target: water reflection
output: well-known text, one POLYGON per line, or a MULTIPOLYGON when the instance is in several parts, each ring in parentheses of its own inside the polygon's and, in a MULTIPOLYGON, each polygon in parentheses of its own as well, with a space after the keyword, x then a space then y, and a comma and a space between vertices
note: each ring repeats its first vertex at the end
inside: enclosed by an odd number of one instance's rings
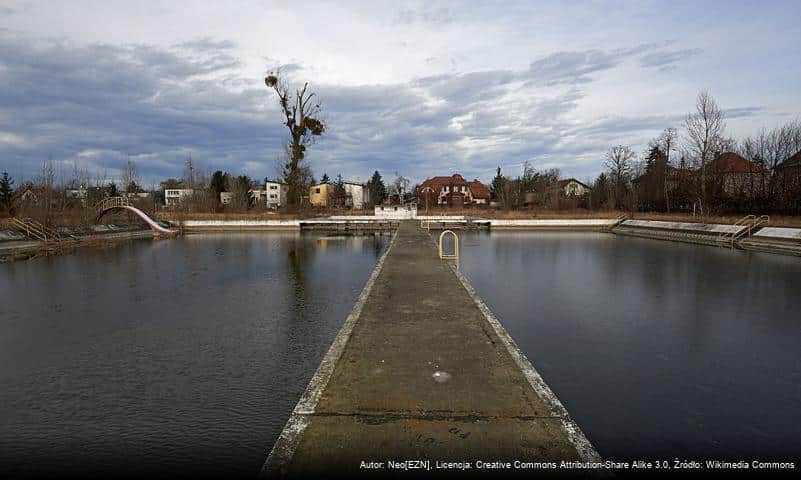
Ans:
POLYGON ((165 242, 137 241, 109 249, 85 250, 74 255, 3 265, 0 269, 0 473, 88 475, 106 471, 138 476, 158 472, 178 476, 203 475, 255 475, 293 407, 347 315, 389 238, 385 237, 349 237, 322 251, 315 235, 292 233, 225 235, 196 235, 165 242))
POLYGON ((797 294, 801 281, 801 263, 798 258, 603 234, 575 233, 496 232, 491 234, 464 234, 462 269, 604 456, 623 459, 641 456, 685 456, 801 459, 801 435, 796 425, 801 418, 801 315, 801 297, 797 294))

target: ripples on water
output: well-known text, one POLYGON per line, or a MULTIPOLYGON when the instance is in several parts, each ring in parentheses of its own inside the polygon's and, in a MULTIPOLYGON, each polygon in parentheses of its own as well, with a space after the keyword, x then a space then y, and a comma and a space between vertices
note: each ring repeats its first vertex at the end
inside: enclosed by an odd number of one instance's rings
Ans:
POLYGON ((801 258, 603 234, 540 232, 463 233, 461 268, 602 455, 614 459, 744 459, 770 458, 801 461, 801 258))
POLYGON ((231 235, 194 235, 170 241, 137 241, 106 250, 83 250, 73 255, 0 265, 0 473, 77 475, 104 472, 137 476, 156 472, 174 475, 254 476, 390 239, 370 236, 330 238, 319 235, 272 233, 231 235))

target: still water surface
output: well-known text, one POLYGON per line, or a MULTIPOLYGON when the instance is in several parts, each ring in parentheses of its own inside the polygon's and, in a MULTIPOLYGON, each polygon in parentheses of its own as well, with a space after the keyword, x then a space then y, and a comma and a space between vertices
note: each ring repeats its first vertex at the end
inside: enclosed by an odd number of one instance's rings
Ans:
POLYGON ((621 459, 784 459, 801 460, 801 258, 753 253, 711 247, 593 233, 520 232, 462 234, 462 270, 605 459, 621 459))
POLYGON ((194 235, 171 241, 137 241, 106 250, 84 250, 69 256, 0 265, 0 474, 94 474, 105 471, 136 476, 154 472, 176 475, 255 476, 298 399, 343 322, 390 237, 324 237, 320 235, 272 234, 194 235))

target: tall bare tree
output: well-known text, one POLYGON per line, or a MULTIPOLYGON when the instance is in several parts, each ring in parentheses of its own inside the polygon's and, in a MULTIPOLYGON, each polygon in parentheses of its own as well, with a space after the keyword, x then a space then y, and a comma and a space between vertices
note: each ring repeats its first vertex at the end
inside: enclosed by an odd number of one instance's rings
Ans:
POLYGON ((688 115, 685 121, 686 133, 686 141, 688 149, 697 159, 700 170, 700 199, 704 205, 707 201, 707 168, 715 153, 720 151, 725 145, 726 141, 724 137, 725 124, 723 112, 718 106, 714 98, 708 92, 704 91, 698 94, 696 101, 696 112, 688 115))
POLYGON ((665 198, 666 209, 669 214, 670 211, 670 200, 669 191, 670 169, 671 166, 670 159, 671 152, 676 150, 678 138, 678 133, 676 129, 672 127, 667 127, 660 135, 657 140, 658 144, 660 147, 666 158, 666 170, 663 181, 663 186, 665 198))
POLYGON ((396 177, 391 186, 391 190, 393 195, 397 195, 400 204, 404 204, 406 195, 411 181, 407 178, 395 172, 396 177))
POLYGON ((124 191, 128 193, 135 193, 140 189, 138 172, 135 164, 131 159, 129 155, 121 175, 121 186, 124 191))
POLYGON ((316 138, 324 133, 326 125, 319 117, 322 109, 315 93, 308 91, 308 82, 300 89, 292 93, 285 79, 281 75, 279 71, 269 73, 265 80, 265 84, 277 94, 281 110, 285 118, 285 124, 290 133, 290 141, 288 147, 288 157, 282 172, 283 178, 288 186, 287 200, 290 205, 298 205, 304 193, 303 188, 303 176, 309 176, 310 170, 302 164, 305 157, 307 146, 313 144, 316 138))
POLYGON ((195 166, 191 155, 186 158, 183 178, 186 188, 195 188, 195 166))
POLYGON ((620 208, 628 188, 628 183, 630 179, 635 155, 634 151, 627 145, 618 145, 610 149, 607 153, 604 165, 608 170, 610 178, 614 184, 615 207, 620 208))

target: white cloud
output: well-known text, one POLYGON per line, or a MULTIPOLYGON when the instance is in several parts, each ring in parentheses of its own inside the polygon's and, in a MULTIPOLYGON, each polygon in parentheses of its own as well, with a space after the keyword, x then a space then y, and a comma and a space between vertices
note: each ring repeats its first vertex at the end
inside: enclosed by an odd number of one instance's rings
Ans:
POLYGON ((322 99, 329 132, 308 154, 316 172, 364 178, 377 168, 390 177, 395 170, 417 179, 458 168, 467 176, 490 177, 497 164, 514 169, 527 159, 539 167, 556 166, 573 176, 597 174, 604 150, 613 143, 630 143, 639 149, 662 128, 676 124, 692 107, 696 91, 710 88, 730 114, 731 132, 742 135, 757 125, 775 122, 779 113, 798 112, 801 104, 796 71, 786 66, 801 63, 801 53, 793 45, 798 4, 759 9, 759 23, 744 4, 713 13, 680 1, 667 10, 649 4, 612 5, 512 2, 499 6, 453 2, 309 2, 300 10, 294 3, 100 2, 31 2, 6 5, 0 24, 0 157, 33 171, 48 154, 66 161, 91 151, 93 167, 115 170, 130 153, 141 163, 140 172, 153 178, 179 174, 189 153, 205 166, 247 172, 256 177, 275 174, 273 164, 285 137, 275 103, 261 81, 266 70, 280 64, 294 82, 309 80, 322 99))

